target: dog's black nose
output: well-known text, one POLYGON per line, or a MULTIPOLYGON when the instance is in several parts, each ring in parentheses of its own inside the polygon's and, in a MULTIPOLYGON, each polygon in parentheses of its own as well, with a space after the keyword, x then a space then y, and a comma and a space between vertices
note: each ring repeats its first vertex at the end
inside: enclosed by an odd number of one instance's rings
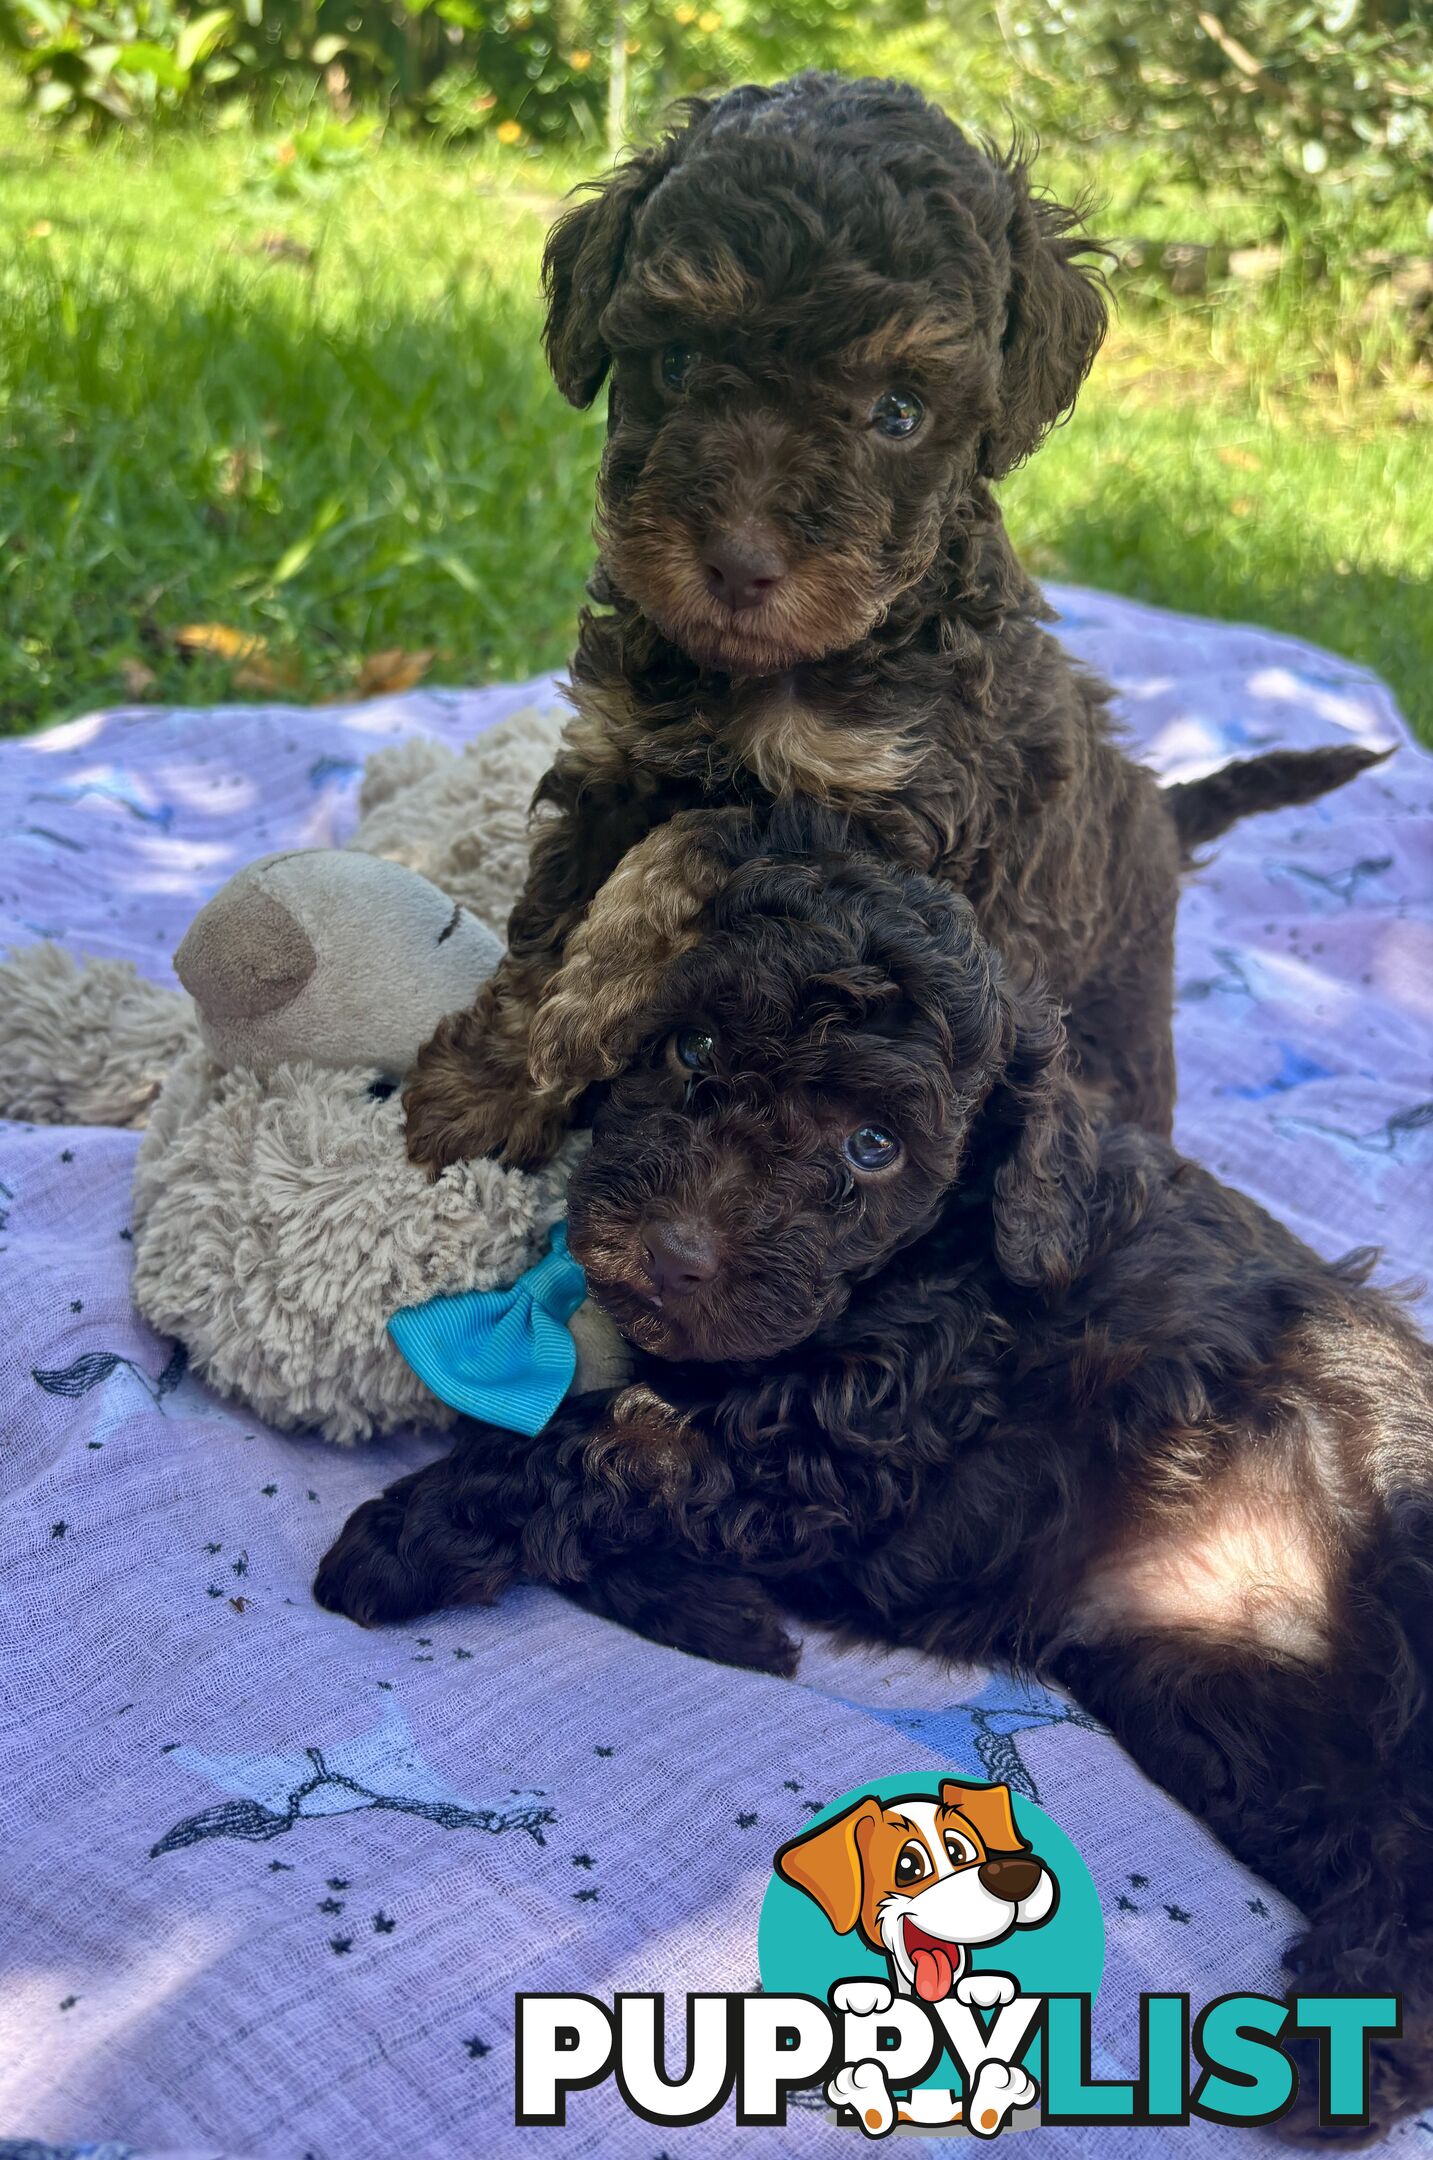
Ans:
POLYGON ((978 1878, 982 1885, 996 1897, 1018 1904, 1031 1895, 1039 1882, 1044 1867, 1038 1860, 1021 1855, 997 1856, 985 1860, 978 1869, 978 1878))
POLYGON ((713 1233, 703 1224, 688 1221, 648 1223, 643 1229, 643 1246, 653 1286, 659 1296, 685 1297, 714 1280, 721 1265, 713 1233))
POLYGON ((709 592, 734 611, 744 611, 759 605, 773 594, 785 577, 787 565, 772 536, 748 529, 715 534, 708 540, 703 559, 709 592))

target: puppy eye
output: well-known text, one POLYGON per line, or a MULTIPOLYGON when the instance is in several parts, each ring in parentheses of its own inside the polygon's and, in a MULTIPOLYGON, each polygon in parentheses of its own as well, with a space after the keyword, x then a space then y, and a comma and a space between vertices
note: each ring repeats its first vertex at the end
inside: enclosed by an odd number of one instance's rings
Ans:
POLYGON ((686 386, 695 357, 691 349, 680 345, 673 345, 664 349, 659 358, 659 371, 662 384, 670 391, 679 394, 686 386))
POLYGON ((678 1032, 672 1039, 673 1051, 679 1063, 690 1072, 704 1072, 711 1069, 715 1051, 715 1038, 711 1033, 698 1029, 686 1029, 678 1032))
POLYGON ((901 1157, 901 1145, 897 1138, 885 1129, 873 1124, 865 1124, 848 1134, 842 1144, 842 1152, 849 1165, 858 1172, 871 1173, 892 1167, 901 1157))
POLYGON ((894 1872, 894 1878, 897 1885, 904 1887, 921 1880, 929 1871, 926 1854, 923 1847, 913 1839, 904 1845, 897 1859, 894 1872))
POLYGON ((923 418, 925 409, 920 399, 908 391, 892 389, 882 392, 872 405, 868 422, 877 433, 892 439, 907 437, 915 431, 923 418))
POLYGON ((977 1856, 976 1850, 972 1843, 956 1832, 948 1830, 944 1834, 944 1841, 946 1852, 953 1863, 959 1867, 975 1860, 977 1856))

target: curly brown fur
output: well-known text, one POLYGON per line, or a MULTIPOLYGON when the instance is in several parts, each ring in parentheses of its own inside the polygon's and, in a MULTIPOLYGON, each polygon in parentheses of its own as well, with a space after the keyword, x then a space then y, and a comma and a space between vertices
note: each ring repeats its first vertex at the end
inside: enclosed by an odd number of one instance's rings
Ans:
MULTIPOLYGON (((1036 191, 1023 158, 977 145, 908 86, 811 75, 688 104, 670 132, 598 185, 553 228, 546 257, 548 359, 567 397, 586 405, 610 375, 608 437, 599 490, 599 608, 584 617, 572 674, 576 716, 541 796, 546 812, 527 890, 510 926, 511 960, 494 991, 516 1024, 533 1010, 586 904, 641 832, 686 810, 799 797, 854 813, 871 845, 958 885, 1009 960, 1041 967, 1075 1014, 1071 1031, 1085 1073, 1130 1118, 1167 1133, 1175 1088, 1170 1033, 1172 934, 1182 844, 1152 775, 1122 754, 1109 723, 1106 688, 1073 663, 1043 626, 1049 611, 1010 550, 992 489, 1070 408, 1104 333, 1105 303, 1074 213, 1036 191), (892 390, 919 399, 923 415, 908 438, 883 435, 872 410, 892 390)), ((517 1039, 488 1049, 479 1034, 427 1061, 410 1086, 412 1154, 434 1169, 482 1144, 531 1161, 517 1039)), ((1204 839, 1239 811, 1234 793, 1207 810, 1203 781, 1178 799, 1204 839)))
POLYGON ((755 818, 699 937, 668 967, 595 1117, 593 1147, 571 1186, 570 1240, 594 1292, 642 1354, 631 1388, 567 1405, 537 1441, 470 1427, 451 1456, 355 1518, 318 1576, 319 1599, 367 1621, 400 1620, 454 1599, 495 1596, 519 1572, 558 1585, 664 1643, 785 1672, 793 1662, 783 1610, 960 1660, 1010 1660, 1070 1689, 1154 1776, 1309 1915, 1290 1957, 1304 1990, 1403 1992, 1405 2037, 1374 2049, 1376 2125, 1433 2099, 1433 1354, 1395 1307, 1363 1284, 1368 1255, 1327 1265, 1253 1204, 1136 1127, 1094 1128, 1069 1073, 1056 1007, 1012 978, 950 888, 850 849, 844 827, 778 819, 764 839, 755 818), (850 1165, 845 1136, 881 1125, 901 1152, 874 1173, 850 1165))

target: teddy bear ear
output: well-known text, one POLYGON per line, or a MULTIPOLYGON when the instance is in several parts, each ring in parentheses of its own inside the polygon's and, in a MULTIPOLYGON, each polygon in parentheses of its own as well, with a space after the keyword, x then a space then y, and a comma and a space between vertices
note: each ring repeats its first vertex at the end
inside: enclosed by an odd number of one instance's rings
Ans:
POLYGON ((269 889, 264 874, 270 860, 264 857, 231 880, 196 914, 174 956, 175 972, 206 1021, 256 1021, 281 1011, 299 995, 318 968, 318 955, 307 932, 292 911, 269 889))
POLYGON ((979 1786, 948 1779, 940 1783, 941 1806, 956 1810, 976 1829, 987 1852, 1016 1852, 1028 1848, 1015 1823, 1008 1785, 979 1786))
POLYGON ((564 213, 550 231, 543 256, 542 280, 546 303, 544 345, 552 373, 566 400, 581 408, 591 404, 608 370, 611 354, 602 334, 601 317, 614 291, 624 264, 637 212, 677 160, 680 136, 674 133, 657 146, 637 152, 619 164, 606 179, 590 184, 587 198, 564 213))

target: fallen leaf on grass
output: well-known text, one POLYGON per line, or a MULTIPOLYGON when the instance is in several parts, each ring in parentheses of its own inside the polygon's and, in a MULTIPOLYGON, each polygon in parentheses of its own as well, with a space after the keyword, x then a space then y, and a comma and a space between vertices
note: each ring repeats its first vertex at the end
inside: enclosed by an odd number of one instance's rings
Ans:
POLYGON ((206 656, 232 662, 245 659, 265 649, 265 642, 260 636, 241 632, 229 626, 215 623, 187 624, 174 633, 174 643, 181 653, 189 657, 206 656))
POLYGON ((1250 515, 1256 506, 1251 498, 1242 496, 1232 500, 1229 506, 1232 515, 1241 519, 1250 515))
POLYGON ((435 649, 409 651, 402 648, 392 648, 369 655, 361 664, 354 685, 356 696, 364 699, 399 693, 414 687, 426 674, 435 656, 435 649))
POLYGON ((296 688, 300 677, 293 661, 274 661, 262 636, 240 632, 225 624, 188 624, 176 632, 173 640, 180 653, 189 658, 210 657, 232 666, 234 686, 267 694, 296 688))
POLYGON ((292 236, 278 231, 268 231, 261 235, 256 245, 256 251, 274 260, 286 261, 305 268, 311 267, 315 259, 315 250, 292 236))
POLYGON ((127 694, 136 700, 143 699, 154 686, 158 679, 155 671, 139 658, 125 656, 118 664, 118 672, 127 694))
POLYGON ((1227 445, 1219 449, 1217 453, 1219 460, 1227 466, 1243 471, 1252 472, 1262 470, 1263 461, 1255 454, 1239 446, 1227 445))
POLYGON ((250 452, 243 447, 225 451, 220 457, 217 475, 217 486, 220 494, 229 498, 238 497, 243 491, 252 469, 253 461, 250 452))
POLYGON ((300 687, 301 677, 297 665, 291 660, 276 661, 261 651, 235 669, 233 680, 236 687, 266 694, 275 694, 292 691, 300 687))

